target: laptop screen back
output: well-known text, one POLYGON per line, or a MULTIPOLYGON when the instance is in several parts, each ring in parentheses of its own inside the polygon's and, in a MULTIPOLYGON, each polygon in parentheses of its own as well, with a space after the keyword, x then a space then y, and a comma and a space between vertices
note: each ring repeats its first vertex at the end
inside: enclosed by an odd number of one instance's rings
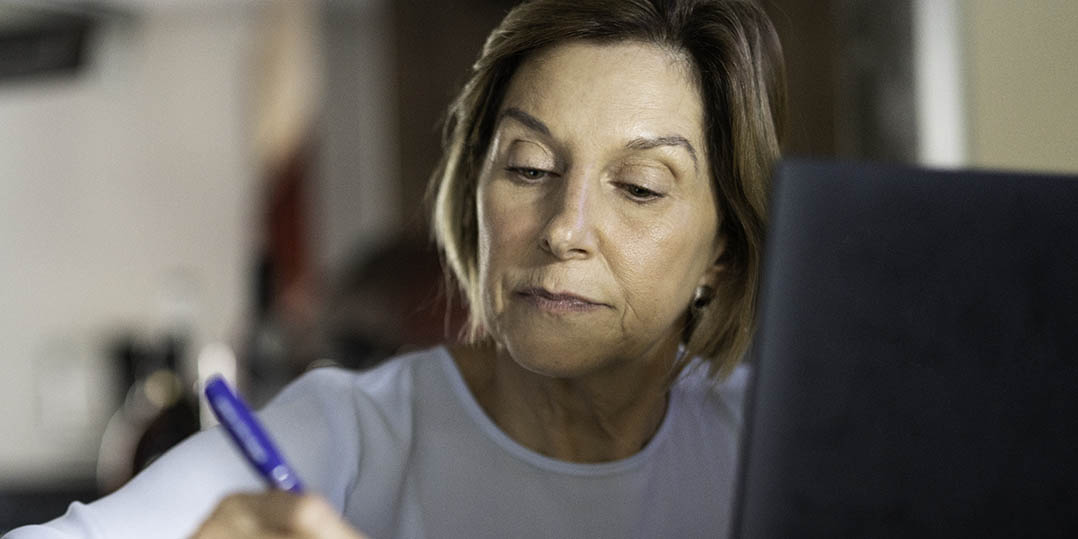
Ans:
POLYGON ((756 352, 756 377, 749 396, 734 537, 1052 537, 1078 534, 1078 178, 979 172, 943 172, 894 167, 795 161, 782 164, 777 170, 756 352))

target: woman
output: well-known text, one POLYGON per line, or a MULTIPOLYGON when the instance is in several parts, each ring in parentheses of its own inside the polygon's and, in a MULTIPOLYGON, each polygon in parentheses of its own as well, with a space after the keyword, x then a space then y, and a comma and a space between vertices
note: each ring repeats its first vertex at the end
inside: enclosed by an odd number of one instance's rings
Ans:
POLYGON ((12 538, 99 535, 103 537, 213 537, 360 537, 358 529, 375 537, 716 536, 727 530, 736 456, 741 372, 719 385, 712 378, 733 372, 752 335, 769 169, 778 154, 784 98, 780 47, 765 14, 751 3, 731 0, 539 0, 516 7, 491 35, 467 85, 450 110, 445 156, 432 181, 435 235, 473 316, 469 343, 405 356, 363 374, 320 369, 295 382, 261 414, 314 495, 231 492, 259 490, 258 481, 216 430, 197 435, 166 455, 119 492, 87 506, 77 504, 53 524, 16 532, 12 538))

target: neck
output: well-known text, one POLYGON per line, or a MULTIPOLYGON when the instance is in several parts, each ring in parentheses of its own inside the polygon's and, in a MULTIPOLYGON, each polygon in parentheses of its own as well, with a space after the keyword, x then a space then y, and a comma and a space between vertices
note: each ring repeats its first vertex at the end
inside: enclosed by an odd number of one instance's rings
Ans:
POLYGON ((620 362, 614 366, 573 378, 553 378, 524 369, 501 346, 455 347, 453 354, 471 391, 488 416, 509 436, 521 444, 549 457, 573 462, 601 462, 625 458, 639 452, 658 430, 666 413, 669 381, 676 354, 676 342, 642 359, 620 362))

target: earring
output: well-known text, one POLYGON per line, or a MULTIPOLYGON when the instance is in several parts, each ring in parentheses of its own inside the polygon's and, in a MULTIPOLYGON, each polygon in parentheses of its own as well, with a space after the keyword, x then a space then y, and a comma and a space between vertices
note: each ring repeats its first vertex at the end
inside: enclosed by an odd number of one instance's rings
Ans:
POLYGON ((696 288, 691 306, 694 309, 699 310, 707 306, 714 297, 714 290, 712 287, 705 285, 701 285, 696 288))

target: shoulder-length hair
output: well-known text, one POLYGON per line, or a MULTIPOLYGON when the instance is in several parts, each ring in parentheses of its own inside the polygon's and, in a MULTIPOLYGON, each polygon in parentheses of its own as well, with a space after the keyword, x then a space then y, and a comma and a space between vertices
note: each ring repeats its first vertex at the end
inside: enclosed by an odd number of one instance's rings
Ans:
POLYGON ((432 229, 443 256, 471 311, 466 338, 474 342, 485 334, 479 283, 476 202, 478 177, 501 103, 510 81, 521 62, 535 51, 569 41, 581 40, 603 43, 626 41, 650 43, 681 54, 690 62, 703 102, 708 155, 720 223, 718 231, 725 240, 725 249, 718 262, 724 265, 723 278, 706 307, 690 308, 682 338, 689 357, 698 356, 708 360, 713 373, 729 372, 744 356, 754 331, 771 170, 779 155, 784 130, 786 90, 781 46, 771 22, 761 8, 746 0, 534 0, 515 7, 489 36, 465 86, 450 106, 443 136, 444 154, 432 177, 428 195, 433 202, 432 229))

